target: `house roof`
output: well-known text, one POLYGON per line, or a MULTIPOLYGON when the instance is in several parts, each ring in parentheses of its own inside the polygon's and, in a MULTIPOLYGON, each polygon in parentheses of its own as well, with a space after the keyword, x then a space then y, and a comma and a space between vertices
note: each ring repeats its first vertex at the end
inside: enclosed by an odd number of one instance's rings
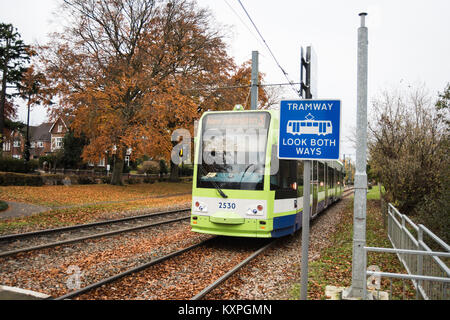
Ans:
POLYGON ((63 118, 61 116, 57 118, 51 126, 49 130, 49 132, 50 132, 58 121, 60 118, 61 120, 67 130, 68 128, 63 118))
POLYGON ((37 126, 30 126, 30 141, 51 141, 51 137, 50 130, 48 130, 52 127, 53 123, 42 123, 41 125, 37 126))

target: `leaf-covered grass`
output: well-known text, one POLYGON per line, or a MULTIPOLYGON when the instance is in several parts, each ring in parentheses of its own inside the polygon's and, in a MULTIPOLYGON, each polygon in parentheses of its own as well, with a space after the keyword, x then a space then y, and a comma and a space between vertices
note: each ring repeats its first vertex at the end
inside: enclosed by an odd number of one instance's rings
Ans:
POLYGON ((119 186, 106 184, 92 185, 53 186, 42 186, 38 187, 24 186, 14 186, 0 187, 0 198, 4 200, 22 202, 46 206, 53 208, 62 206, 77 205, 94 204, 99 202, 120 201, 130 201, 149 197, 188 193, 192 191, 192 182, 186 183, 178 183, 159 182, 152 184, 142 184, 119 186))
POLYGON ((0 221, 0 234, 19 232, 24 232, 33 230, 51 228, 77 224, 86 223, 102 220, 109 219, 119 218, 123 216, 122 212, 146 209, 151 209, 155 211, 160 211, 168 210, 175 207, 188 207, 191 200, 191 195, 176 196, 148 199, 118 203, 95 205, 80 207, 61 209, 56 209, 49 211, 31 215, 26 217, 4 220, 0 221))
MULTIPOLYGON (((325 287, 329 285, 341 287, 347 287, 351 286, 352 270, 353 220, 353 200, 347 207, 337 230, 329 239, 330 245, 322 251, 318 259, 309 263, 308 299, 318 300, 322 299, 326 299, 325 292, 325 287)), ((380 208, 380 202, 376 200, 368 200, 367 205, 366 236, 366 246, 381 247, 391 248, 391 245, 387 237, 387 233, 383 225, 383 219, 380 208)), ((383 272, 406 273, 403 267, 395 254, 373 253, 369 253, 367 266, 375 265, 383 272)), ((401 280, 394 280, 392 284, 392 299, 403 299, 403 284, 401 280)), ((411 290, 412 285, 406 281, 405 298, 414 298, 415 294, 414 290, 411 290)), ((390 280, 382 277, 381 286, 381 290, 389 292, 390 288, 390 280)), ((292 298, 298 299, 299 295, 299 285, 294 283, 291 293, 292 298)), ((379 195, 378 187, 374 187, 369 194, 376 199, 376 192, 379 195)))

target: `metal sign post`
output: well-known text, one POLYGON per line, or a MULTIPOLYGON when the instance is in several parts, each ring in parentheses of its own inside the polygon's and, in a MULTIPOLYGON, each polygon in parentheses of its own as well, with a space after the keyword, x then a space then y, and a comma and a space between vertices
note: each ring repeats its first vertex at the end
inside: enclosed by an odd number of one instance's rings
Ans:
POLYGON ((312 160, 339 160, 341 102, 338 100, 287 100, 280 103, 280 126, 278 148, 278 155, 279 159, 285 159, 304 160, 303 187, 302 235, 302 258, 301 281, 301 299, 306 299, 308 276, 309 219, 311 215, 310 213, 311 191, 310 189, 312 160))
POLYGON ((311 88, 311 69, 317 64, 310 61, 315 57, 311 47, 308 47, 306 61, 303 57, 303 49, 302 54, 301 91, 305 91, 306 100, 298 100, 280 101, 280 123, 278 147, 278 159, 304 160, 303 187, 302 230, 302 254, 300 299, 307 300, 308 270, 309 227, 311 200, 311 177, 312 159, 335 160, 339 158, 340 123, 341 105, 340 100, 309 100, 316 96, 316 88, 311 88), (303 67, 306 71, 306 85, 303 81, 303 67))
POLYGON ((302 244, 301 267, 300 296, 300 300, 307 300, 308 274, 309 238, 309 229, 310 207, 310 200, 311 173, 312 161, 307 160, 304 161, 303 196, 302 226, 302 244))

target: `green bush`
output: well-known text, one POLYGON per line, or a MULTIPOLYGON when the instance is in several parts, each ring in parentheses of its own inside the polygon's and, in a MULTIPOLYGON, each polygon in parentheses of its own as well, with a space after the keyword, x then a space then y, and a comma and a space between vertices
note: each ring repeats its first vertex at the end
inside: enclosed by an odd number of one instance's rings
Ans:
POLYGON ((144 183, 152 184, 155 183, 156 179, 154 178, 149 177, 145 177, 143 180, 144 183))
POLYGON ((161 174, 166 174, 170 171, 168 171, 168 167, 165 160, 163 159, 162 158, 159 162, 160 169, 159 172, 161 174))
POLYGON ((192 176, 193 174, 194 166, 191 164, 182 164, 180 167, 180 172, 179 170, 180 176, 192 176))
POLYGON ((137 170, 139 174, 158 174, 160 170, 160 169, 159 165, 157 161, 150 160, 142 162, 139 166, 138 164, 137 170))
POLYGON ((4 211, 4 210, 8 209, 8 204, 4 201, 0 200, 0 211, 4 211))
POLYGON ((140 184, 141 182, 141 180, 140 179, 132 178, 128 178, 130 179, 125 179, 125 183, 130 184, 140 184))
POLYGON ((440 177, 438 184, 437 192, 428 194, 424 198, 418 206, 414 210, 416 215, 414 218, 415 221, 424 225, 432 231, 446 243, 450 243, 450 167, 447 160, 447 164, 443 165, 439 173, 440 177))
POLYGON ((40 186, 44 185, 42 177, 38 175, 34 175, 17 173, 4 172, 0 172, 0 185, 5 186, 13 185, 28 186, 40 186))
POLYGON ((86 176, 79 176, 78 179, 78 184, 83 185, 91 184, 95 184, 95 180, 92 178, 88 176, 84 177, 86 176))
POLYGON ((36 160, 31 160, 28 162, 26 162, 22 159, 6 158, 0 158, 0 171, 5 172, 27 173, 32 172, 36 169, 38 168, 38 161, 36 160))

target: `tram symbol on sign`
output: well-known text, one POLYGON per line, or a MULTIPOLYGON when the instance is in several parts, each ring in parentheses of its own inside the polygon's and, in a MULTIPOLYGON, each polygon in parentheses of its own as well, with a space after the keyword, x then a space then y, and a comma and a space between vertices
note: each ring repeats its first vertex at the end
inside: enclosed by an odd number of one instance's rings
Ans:
POLYGON ((309 113, 305 118, 305 120, 289 120, 286 128, 286 132, 293 135, 297 135, 308 134, 324 135, 332 134, 333 130, 332 124, 330 120, 313 120, 314 116, 309 113))

